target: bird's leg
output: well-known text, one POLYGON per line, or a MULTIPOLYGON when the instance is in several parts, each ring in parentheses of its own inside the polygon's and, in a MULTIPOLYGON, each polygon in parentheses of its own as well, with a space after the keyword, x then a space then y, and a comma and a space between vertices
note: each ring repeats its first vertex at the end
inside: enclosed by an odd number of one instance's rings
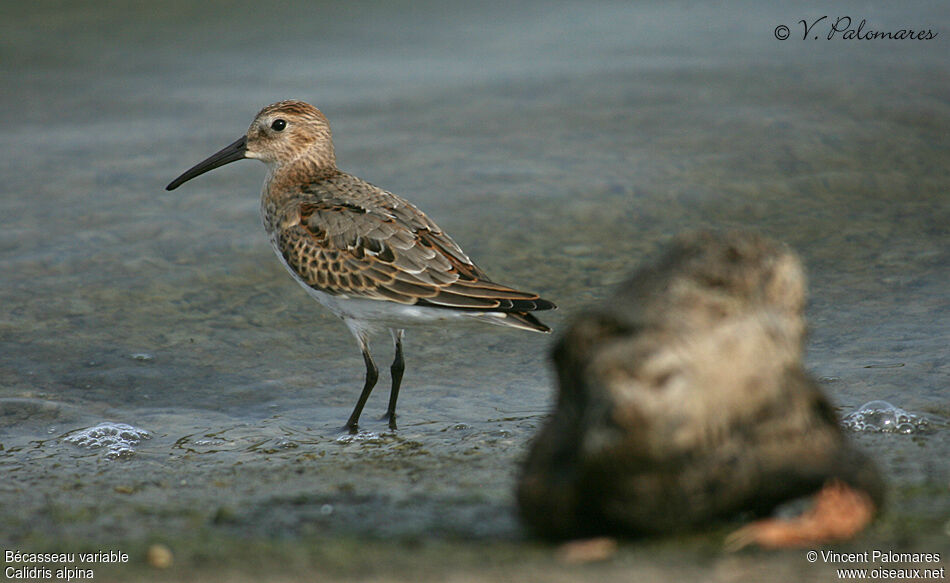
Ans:
POLYGON ((357 339, 360 345, 366 367, 365 383, 357 403, 345 426, 351 433, 357 433, 358 421, 367 400, 378 379, 378 369, 370 354, 367 340, 362 334, 357 334, 357 339))
POLYGON ((395 412, 398 395, 405 367, 402 346, 402 339, 404 331, 401 329, 392 329, 391 332, 393 337, 395 348, 395 355, 390 369, 392 382, 390 396, 386 414, 383 419, 388 419, 389 423, 389 428, 393 430, 397 429, 395 412))

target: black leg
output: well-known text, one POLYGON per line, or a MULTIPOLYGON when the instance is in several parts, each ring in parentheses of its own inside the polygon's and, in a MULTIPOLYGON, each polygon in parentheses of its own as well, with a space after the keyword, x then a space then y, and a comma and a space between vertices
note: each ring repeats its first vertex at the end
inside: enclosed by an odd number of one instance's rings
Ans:
POLYGON ((397 430, 395 412, 398 395, 405 367, 402 346, 402 342, 403 330, 394 330, 393 335, 395 346, 395 354, 393 362, 390 369, 391 373, 392 382, 389 402, 386 415, 389 421, 389 429, 397 430))
POLYGON ((366 367, 365 383, 357 403, 349 419, 346 424, 346 428, 352 433, 357 433, 358 421, 367 400, 378 379, 378 369, 370 354, 367 343, 364 339, 358 338, 366 367))

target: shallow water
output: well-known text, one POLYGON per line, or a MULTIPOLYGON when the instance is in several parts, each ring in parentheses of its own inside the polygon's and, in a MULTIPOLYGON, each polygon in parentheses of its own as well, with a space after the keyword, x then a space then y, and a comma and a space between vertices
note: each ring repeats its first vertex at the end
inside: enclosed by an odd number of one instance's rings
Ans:
MULTIPOLYGON (((363 415, 367 439, 338 440, 361 384, 362 359, 348 330, 303 293, 273 257, 256 214, 264 168, 252 160, 221 168, 168 194, 162 187, 182 171, 239 136, 261 105, 296 97, 318 104, 331 120, 340 167, 411 199, 441 225, 498 281, 539 292, 562 308, 543 319, 557 330, 574 312, 604 297, 626 274, 679 231, 703 227, 751 227, 791 244, 804 258, 810 281, 808 365, 844 413, 879 399, 930 420, 926 436, 858 435, 898 490, 888 529, 927 505, 949 511, 948 380, 950 376, 950 67, 946 59, 950 12, 944 3, 833 7, 882 28, 923 27, 940 31, 934 41, 776 41, 773 28, 829 13, 830 6, 809 3, 778 9, 751 2, 697 6, 629 3, 336 4, 237 4, 41 4, 1 9, 0 165, 5 183, 0 204, 0 467, 9 478, 0 488, 4 544, 55 544, 61 540, 173 539, 190 529, 271 537, 322 535, 520 538, 510 498, 518 461, 552 401, 553 381, 546 358, 551 338, 474 324, 443 330, 409 330, 399 433, 391 436, 380 421, 389 387, 385 372, 363 415), (108 460, 104 452, 64 442, 62 436, 109 421, 149 431, 128 459, 108 460)), ((392 356, 387 337, 373 344, 382 371, 392 356)))

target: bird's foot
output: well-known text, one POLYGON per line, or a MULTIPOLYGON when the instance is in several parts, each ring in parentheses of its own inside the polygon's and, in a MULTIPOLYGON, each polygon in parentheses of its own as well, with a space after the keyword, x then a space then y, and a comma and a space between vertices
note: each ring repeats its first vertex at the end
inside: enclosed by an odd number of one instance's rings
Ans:
POLYGON ((787 520, 773 518, 756 521, 734 532, 727 537, 726 548, 734 551, 753 544, 766 548, 779 548, 798 547, 842 541, 851 538, 863 529, 872 519, 875 512, 874 504, 866 493, 856 490, 837 480, 833 480, 825 485, 823 489, 815 495, 812 508, 800 516, 787 520))
POLYGON ((382 421, 388 420, 389 429, 394 430, 394 431, 398 429, 396 422, 396 416, 394 412, 388 412, 379 419, 382 421))

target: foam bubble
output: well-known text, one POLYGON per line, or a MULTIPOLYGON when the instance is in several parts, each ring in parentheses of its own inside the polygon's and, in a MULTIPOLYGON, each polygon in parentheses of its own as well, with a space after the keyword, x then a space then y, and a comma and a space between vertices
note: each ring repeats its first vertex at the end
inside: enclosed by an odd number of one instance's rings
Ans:
POLYGON ((131 457, 134 453, 134 447, 143 440, 152 438, 148 431, 136 428, 130 425, 121 423, 104 422, 95 426, 70 432, 60 439, 64 442, 91 449, 106 448, 106 458, 113 459, 131 457))
POLYGON ((361 443, 381 443, 384 441, 382 436, 379 433, 367 431, 360 431, 356 434, 347 434, 339 436, 335 441, 340 444, 361 443))
POLYGON ((843 427, 856 432, 869 432, 909 434, 925 432, 929 429, 929 421, 925 418, 908 412, 885 401, 876 400, 867 403, 842 418, 843 427))

